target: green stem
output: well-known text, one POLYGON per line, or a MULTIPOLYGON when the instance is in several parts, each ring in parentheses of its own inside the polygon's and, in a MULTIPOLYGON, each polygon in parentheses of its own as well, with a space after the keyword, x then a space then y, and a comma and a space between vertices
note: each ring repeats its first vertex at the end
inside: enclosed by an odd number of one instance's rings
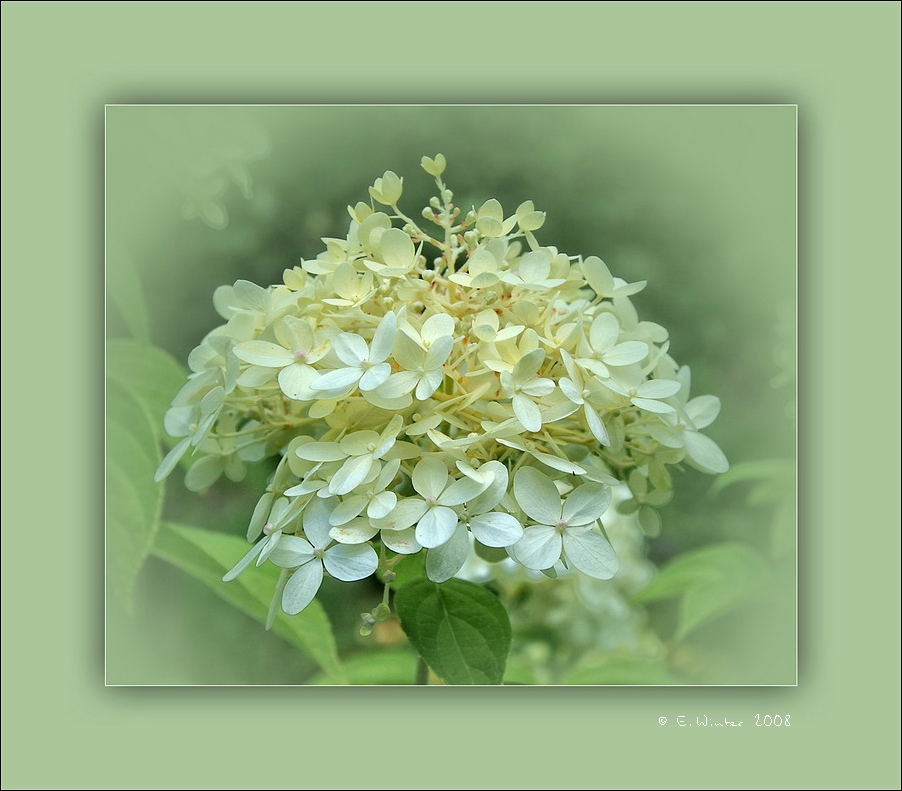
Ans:
POLYGON ((416 685, 429 685, 428 676, 429 671, 426 663, 422 657, 418 657, 417 667, 416 667, 414 683, 416 685))

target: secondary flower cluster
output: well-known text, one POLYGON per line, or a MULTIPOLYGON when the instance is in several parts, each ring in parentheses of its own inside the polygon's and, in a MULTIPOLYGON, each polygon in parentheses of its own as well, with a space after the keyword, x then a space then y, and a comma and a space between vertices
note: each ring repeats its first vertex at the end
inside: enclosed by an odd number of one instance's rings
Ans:
POLYGON ((639 318, 629 298, 646 285, 616 279, 598 257, 570 256, 535 239, 546 217, 528 200, 508 216, 495 199, 462 215, 442 177, 446 161, 439 155, 421 161, 439 189, 421 215, 438 229, 428 232, 398 208, 403 180, 389 170, 369 188, 373 202, 349 206, 350 226, 346 237, 324 239, 325 251, 285 272, 282 283, 266 288, 244 281, 217 289, 213 302, 226 323, 212 331, 189 356, 190 375, 165 417, 165 429, 180 440, 162 462, 156 478, 163 479, 189 450, 195 458, 185 477, 189 489, 204 490, 222 474, 240 480, 247 464, 273 456, 279 461, 251 518, 247 536, 255 545, 224 579, 268 561, 283 569, 272 612, 298 613, 314 598, 325 572, 346 582, 391 569, 404 556, 425 550, 427 575, 438 583, 457 575, 474 546, 485 558, 494 552, 552 576, 563 566, 603 580, 614 576, 619 565, 599 520, 611 502, 611 485, 626 480, 634 497, 629 506, 648 522, 672 494, 668 466, 685 461, 710 474, 727 470, 727 461, 715 443, 699 432, 716 418, 720 401, 711 395, 689 399, 690 374, 669 356, 666 330, 639 318))

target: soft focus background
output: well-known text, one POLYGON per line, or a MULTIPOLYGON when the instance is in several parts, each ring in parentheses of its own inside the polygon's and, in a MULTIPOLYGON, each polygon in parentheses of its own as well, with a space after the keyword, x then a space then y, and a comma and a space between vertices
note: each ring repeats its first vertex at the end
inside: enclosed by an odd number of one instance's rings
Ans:
MULTIPOLYGON (((693 370, 693 393, 720 396, 723 411, 709 431, 734 465, 720 480, 692 470, 675 474, 675 499, 663 509, 661 531, 642 531, 632 518, 611 515, 630 572, 610 583, 498 581, 516 629, 508 676, 518 683, 793 684, 796 680, 795 491, 796 109, 788 106, 509 107, 112 107, 106 111, 108 336, 113 339, 145 336, 180 362, 219 320, 210 300, 216 286, 243 278, 265 285, 279 281, 283 270, 322 250, 321 237, 345 235, 348 205, 368 198, 367 187, 388 168, 405 177, 404 210, 415 217, 430 195, 431 178, 419 169, 420 156, 444 153, 449 163, 445 178, 464 208, 495 196, 509 213, 527 198, 548 214, 538 240, 571 254, 600 255, 616 276, 649 283, 633 300, 641 316, 669 329, 673 357, 693 370), (695 581, 676 597, 642 596, 655 572, 688 556, 696 565, 679 572, 695 581), (694 600, 696 625, 687 631, 685 610, 694 600), (728 551, 711 560, 711 548, 728 551)), ((162 559, 151 555, 142 568, 131 595, 107 591, 107 682, 114 684, 294 684, 324 681, 308 656, 219 598, 213 590, 162 559)), ((366 582, 323 587, 321 595, 351 682, 410 683, 414 662, 402 634, 389 623, 368 639, 357 636, 358 613, 373 608, 380 589, 366 582)), ((166 482, 162 517, 241 537, 265 476, 263 469, 240 484, 221 481, 200 497, 184 490, 179 470, 166 482)), ((107 463, 128 463, 127 452, 113 446, 107 463)))

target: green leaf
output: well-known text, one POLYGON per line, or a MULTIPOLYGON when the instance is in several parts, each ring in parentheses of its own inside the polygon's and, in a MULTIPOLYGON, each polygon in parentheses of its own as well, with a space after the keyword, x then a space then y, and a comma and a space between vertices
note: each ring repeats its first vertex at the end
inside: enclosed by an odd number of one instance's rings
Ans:
POLYGON ((678 685, 684 683, 660 663, 644 659, 621 657, 609 657, 598 663, 577 669, 566 676, 563 680, 563 684, 574 685, 678 685))
POLYGON ((138 273, 133 260, 126 252, 117 248, 108 254, 106 270, 107 276, 107 291, 112 302, 118 311, 125 325, 136 339, 146 344, 150 339, 150 327, 147 309, 138 273))
MULTIPOLYGON (((264 624, 280 571, 271 564, 251 568, 229 583, 222 582, 221 578, 250 548, 244 539, 195 527, 163 522, 153 552, 156 556, 171 563, 206 584, 218 595, 241 611, 264 624)), ((348 683, 338 658, 337 649, 329 621, 319 602, 314 600, 298 615, 288 617, 280 612, 272 627, 275 632, 313 658, 333 683, 348 683)))
POLYGON ((161 433, 163 416, 176 393, 185 381, 185 370, 171 355, 159 348, 132 340, 114 339, 107 342, 106 356, 108 381, 115 381, 124 387, 141 403, 157 435, 161 433))
POLYGON ((131 611, 134 580, 153 543, 162 504, 163 488, 154 483, 153 474, 160 461, 160 452, 154 430, 141 403, 116 381, 110 381, 107 386, 106 458, 106 537, 107 575, 111 593, 122 602, 127 611, 131 611))
POLYGON ((648 602, 682 596, 676 638, 681 639, 701 625, 726 612, 751 601, 762 591, 769 575, 769 567, 764 557, 756 550, 746 545, 737 543, 724 543, 685 553, 668 562, 649 586, 637 596, 637 602, 648 602))
POLYGON ((727 486, 744 481, 760 481, 765 480, 782 482, 786 485, 791 486, 795 479, 795 464, 792 460, 784 459, 763 459, 736 464, 727 472, 718 476, 712 485, 711 490, 712 494, 717 494, 727 486))
MULTIPOLYGON (((348 683, 354 685, 410 685, 415 677, 417 662, 417 655, 410 650, 400 649, 365 651, 348 659, 343 663, 348 683)), ((309 683, 315 685, 327 685, 335 683, 328 675, 321 673, 312 678, 309 683)))
POLYGON ((396 592, 395 605, 402 627, 415 648, 436 674, 448 684, 498 684, 502 682, 511 639, 511 630, 507 612, 496 596, 483 587, 463 580, 453 579, 439 585, 426 579, 416 579, 405 584, 396 592))

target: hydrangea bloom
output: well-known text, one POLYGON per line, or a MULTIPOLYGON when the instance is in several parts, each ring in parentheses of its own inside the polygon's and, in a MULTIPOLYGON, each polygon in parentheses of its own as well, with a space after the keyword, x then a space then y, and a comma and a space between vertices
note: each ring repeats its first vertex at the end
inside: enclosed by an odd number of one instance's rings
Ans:
POLYGON ((274 603, 292 615, 310 603, 325 572, 344 581, 388 571, 408 554, 427 551, 426 574, 439 583, 459 573, 475 543, 505 551, 515 563, 553 575, 557 564, 601 580, 616 575, 619 563, 602 527, 613 484, 625 480, 644 509, 665 503, 671 494, 668 467, 685 461, 710 474, 726 471, 728 462, 714 442, 700 433, 716 416, 720 405, 713 395, 689 399, 689 372, 671 359, 666 331, 657 324, 639 321, 629 297, 646 286, 617 279, 598 257, 571 256, 537 241, 545 216, 528 200, 507 216, 497 199, 463 213, 443 181, 444 156, 421 161, 439 189, 421 215, 437 231, 406 216, 399 207, 404 181, 389 170, 368 190, 373 201, 349 207, 350 223, 345 237, 325 239, 326 250, 284 273, 282 282, 265 288, 243 281, 217 289, 213 302, 226 323, 209 333, 189 357, 189 380, 173 401, 164 426, 178 441, 157 472, 164 478, 190 450, 194 459, 185 479, 190 488, 206 488, 222 473, 240 479, 246 464, 274 456, 279 462, 251 518, 248 540, 264 536, 223 579, 232 580, 252 564, 271 562, 284 569, 274 603))

